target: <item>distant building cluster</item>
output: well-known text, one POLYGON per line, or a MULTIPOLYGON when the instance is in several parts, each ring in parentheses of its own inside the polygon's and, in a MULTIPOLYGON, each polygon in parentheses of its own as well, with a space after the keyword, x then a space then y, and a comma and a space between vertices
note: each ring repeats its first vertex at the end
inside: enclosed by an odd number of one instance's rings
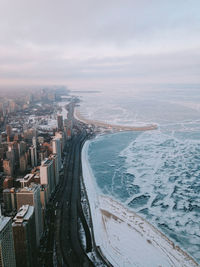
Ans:
POLYGON ((63 120, 63 115, 56 115, 56 105, 52 105, 57 97, 54 92, 47 92, 42 90, 40 97, 31 95, 22 103, 12 100, 5 104, 5 102, 0 102, 0 119, 1 123, 0 140, 0 184, 1 192, 0 196, 2 213, 0 213, 0 266, 18 266, 22 267, 29 266, 37 266, 37 252, 44 229, 46 208, 51 196, 59 182, 62 171, 62 155, 66 140, 71 137, 71 123, 68 124, 67 119, 63 120), (40 106, 44 110, 43 114, 51 113, 48 116, 56 116, 57 125, 49 131, 50 132, 38 130, 39 126, 34 124, 34 118, 30 111, 41 112, 40 106))

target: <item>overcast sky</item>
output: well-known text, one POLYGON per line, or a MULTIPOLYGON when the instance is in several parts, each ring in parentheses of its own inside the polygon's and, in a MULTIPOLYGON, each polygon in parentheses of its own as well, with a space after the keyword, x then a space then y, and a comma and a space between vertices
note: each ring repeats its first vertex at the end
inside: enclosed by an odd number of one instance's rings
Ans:
POLYGON ((196 84, 200 83, 200 0, 194 0, 86 0, 0 0, 0 86, 27 85, 65 84, 72 88, 93 88, 109 85, 110 87, 118 85, 140 83, 191 83, 196 84))

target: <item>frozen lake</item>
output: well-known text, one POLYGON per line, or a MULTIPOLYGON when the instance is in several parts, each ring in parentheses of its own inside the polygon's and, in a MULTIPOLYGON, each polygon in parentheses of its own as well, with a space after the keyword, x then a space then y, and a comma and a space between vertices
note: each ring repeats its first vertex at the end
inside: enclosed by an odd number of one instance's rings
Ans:
POLYGON ((135 211, 152 224, 193 257, 200 264, 200 226, 199 222, 200 216, 200 148, 200 95, 198 89, 184 89, 168 92, 163 94, 159 91, 141 93, 137 92, 131 94, 127 92, 112 96, 103 93, 98 95, 98 101, 94 102, 95 94, 84 96, 81 108, 82 113, 89 118, 120 124, 133 125, 145 123, 158 123, 159 127, 157 131, 141 132, 127 132, 101 136, 91 142, 88 149, 88 158, 98 189, 99 194, 105 194, 122 203, 131 210, 135 211))

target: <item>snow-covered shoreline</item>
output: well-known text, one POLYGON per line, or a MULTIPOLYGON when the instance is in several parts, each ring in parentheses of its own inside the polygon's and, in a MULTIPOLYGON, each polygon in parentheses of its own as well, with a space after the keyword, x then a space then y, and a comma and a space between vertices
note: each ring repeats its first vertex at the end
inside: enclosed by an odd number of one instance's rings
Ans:
POLYGON ((82 164, 83 180, 85 187, 87 191, 88 198, 92 215, 93 227, 95 235, 95 238, 96 246, 101 246, 101 241, 98 234, 97 234, 99 231, 98 225, 101 218, 100 219, 99 208, 100 204, 99 201, 99 197, 96 190, 95 182, 94 178, 93 173, 89 164, 87 157, 88 150, 89 144, 90 141, 86 141, 83 147, 81 157, 82 164))
POLYGON ((98 194, 94 176, 88 161, 88 150, 90 141, 87 141, 84 146, 82 152, 82 159, 83 179, 87 191, 92 217, 94 233, 96 245, 100 247, 103 253, 113 266, 192 266, 199 266, 193 259, 178 247, 173 244, 170 240, 154 227, 139 216, 126 208, 121 204, 110 198, 98 194))

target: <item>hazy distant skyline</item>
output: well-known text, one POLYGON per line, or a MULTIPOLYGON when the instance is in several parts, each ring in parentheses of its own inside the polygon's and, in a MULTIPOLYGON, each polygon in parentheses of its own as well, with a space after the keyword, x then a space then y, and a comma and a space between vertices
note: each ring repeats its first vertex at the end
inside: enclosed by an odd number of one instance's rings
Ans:
POLYGON ((166 1, 154 0, 144 0, 116 1, 77 0, 73 1, 63 0, 56 1, 50 0, 19 0, 15 1, 7 0, 0 0, 0 87, 9 86, 63 84, 75 89, 109 86, 139 83, 189 83, 196 84, 200 83, 200 2, 196 0, 170 0, 166 1))

